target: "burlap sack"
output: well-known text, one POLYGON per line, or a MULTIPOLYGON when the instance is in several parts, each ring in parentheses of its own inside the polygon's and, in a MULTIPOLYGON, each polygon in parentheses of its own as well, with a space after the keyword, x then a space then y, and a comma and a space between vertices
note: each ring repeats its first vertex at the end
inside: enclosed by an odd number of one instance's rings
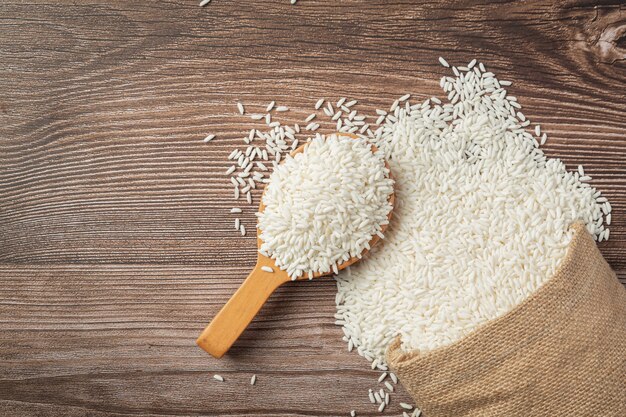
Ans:
POLYGON ((456 343, 424 354, 417 352, 404 353, 400 348, 400 341, 396 340, 387 350, 387 360, 426 417, 467 417, 472 416, 523 417, 541 417, 626 416, 626 291, 601 255, 592 238, 581 224, 576 224, 575 234, 565 258, 556 274, 529 298, 505 315, 487 323, 456 343))

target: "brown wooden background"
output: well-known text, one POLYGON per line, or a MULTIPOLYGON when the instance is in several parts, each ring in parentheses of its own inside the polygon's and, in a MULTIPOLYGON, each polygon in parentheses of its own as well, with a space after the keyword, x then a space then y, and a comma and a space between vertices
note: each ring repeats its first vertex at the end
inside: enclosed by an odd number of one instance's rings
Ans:
MULTIPOLYGON (((626 36, 626 8, 617 1, 360 1, 300 0, 294 7, 286 0, 215 0, 205 9, 194 1, 97 2, 3 0, 0 4, 0 416, 181 416, 185 415, 344 416, 353 408, 361 415, 379 415, 366 399, 376 375, 358 355, 347 353, 341 330, 333 325, 335 284, 329 280, 285 286, 274 296, 228 357, 215 361, 195 346, 194 339, 254 264, 254 237, 239 238, 232 230, 231 189, 222 172, 227 168, 225 157, 252 125, 249 119, 236 114, 235 100, 242 99, 250 111, 261 110, 272 98, 292 108, 281 120, 291 123, 305 119, 318 97, 360 99, 360 110, 370 113, 408 91, 420 98, 439 93, 438 81, 444 70, 436 61, 441 54, 457 66, 477 57, 502 78, 516 81, 510 90, 525 107, 523 112, 550 134, 546 151, 574 167, 581 162, 614 206, 611 240, 599 246, 622 281, 626 283, 626 36), (209 146, 200 141, 209 132, 219 135, 209 146), (221 384, 211 378, 217 371, 228 380, 221 384), (252 373, 259 374, 256 387, 247 384, 252 373)), ((402 392, 384 414, 399 415, 398 402, 409 398, 402 392)), ((254 224, 252 209, 243 216, 248 225, 254 224)))

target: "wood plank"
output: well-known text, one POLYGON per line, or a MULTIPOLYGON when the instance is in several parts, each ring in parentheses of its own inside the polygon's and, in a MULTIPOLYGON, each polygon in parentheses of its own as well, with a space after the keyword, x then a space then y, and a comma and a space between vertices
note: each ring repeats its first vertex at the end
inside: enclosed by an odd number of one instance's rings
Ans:
MULTIPOLYGON (((228 165, 225 158, 250 128, 263 126, 236 113, 235 100, 244 100, 249 111, 260 111, 273 98, 293 109, 280 119, 291 123, 305 119, 318 97, 356 97, 366 115, 378 107, 388 107, 394 98, 409 90, 419 99, 438 93, 438 79, 445 73, 436 58, 445 54, 452 63, 464 63, 476 55, 500 76, 516 81, 510 90, 526 106, 524 112, 550 135, 546 150, 574 167, 581 162, 614 206, 612 241, 605 246, 604 253, 613 267, 622 268, 626 259, 624 214, 626 210, 626 95, 625 60, 605 63, 588 50, 583 31, 598 18, 599 9, 580 2, 558 8, 550 4, 520 5, 420 4, 402 0, 389 5, 349 2, 305 2, 291 8, 279 1, 251 1, 242 9, 218 2, 205 9, 180 2, 163 2, 129 6, 122 2, 45 4, 35 8, 22 2, 2 3, 5 19, 0 22, 0 50, 6 51, 0 77, 2 91, 0 185, 1 261, 13 263, 188 263, 226 266, 243 254, 250 257, 254 246, 234 233, 230 184, 223 174, 228 165), (218 136, 209 146, 200 141, 209 132, 218 136)), ((253 209, 241 216, 250 231, 254 224, 253 209)), ((601 15, 619 15, 619 7, 605 6, 601 15)), ((331 132, 333 124, 325 123, 321 129, 331 132)))
MULTIPOLYGON (((61 410, 68 415, 78 415, 82 412, 107 412, 129 415, 139 413, 166 415, 239 415, 314 416, 347 415, 351 409, 363 410, 358 415, 373 415, 374 410, 367 397, 367 389, 381 385, 376 383, 379 372, 370 370, 367 361, 353 352, 348 354, 341 329, 333 324, 335 284, 329 279, 287 284, 279 289, 229 353, 220 360, 213 359, 195 345, 194 340, 246 275, 247 269, 237 265, 230 270, 190 266, 49 265, 32 267, 0 266, 0 410, 20 410, 27 414, 41 406, 41 412, 61 410), (213 380, 213 373, 224 375, 224 384, 213 380), (258 374, 257 385, 249 386, 251 374, 258 374)), ((410 401, 402 390, 390 408, 399 414, 399 401, 410 401)))

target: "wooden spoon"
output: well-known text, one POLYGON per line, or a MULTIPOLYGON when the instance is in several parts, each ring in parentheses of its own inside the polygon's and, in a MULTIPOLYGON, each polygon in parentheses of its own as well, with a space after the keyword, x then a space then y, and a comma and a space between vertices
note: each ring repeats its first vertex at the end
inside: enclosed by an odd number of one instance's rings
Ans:
MULTIPOLYGON (((208 325, 196 341, 199 346, 215 358, 221 358, 229 349, 256 315, 272 293, 281 285, 292 280, 286 271, 278 269, 273 259, 258 253, 257 264, 239 288, 208 325), (272 268, 273 272, 264 271, 262 267, 272 268)), ((359 261, 359 257, 352 257, 338 266, 339 271, 359 261)), ((381 238, 374 234, 369 243, 370 247, 374 246, 381 238)), ((299 147, 290 154, 293 156, 304 151, 306 144, 299 147)), ((395 192, 388 197, 392 208, 395 200, 395 192)), ((325 274, 319 273, 314 274, 315 278, 333 274, 330 272, 325 274)), ((261 200, 258 211, 262 213, 265 207, 261 200)), ((257 233, 257 246, 261 248, 262 242, 257 233)), ((308 280, 308 275, 304 274, 297 280, 308 280)), ((342 134, 337 135, 358 138, 354 134, 342 134)), ((384 224, 381 228, 383 233, 388 226, 384 224)), ((387 216, 390 220, 392 213, 392 209, 387 216)), ((372 151, 376 152, 377 148, 372 145, 372 151)), ((386 161, 385 166, 390 169, 386 161)), ((368 251, 364 250, 363 255, 368 251)))

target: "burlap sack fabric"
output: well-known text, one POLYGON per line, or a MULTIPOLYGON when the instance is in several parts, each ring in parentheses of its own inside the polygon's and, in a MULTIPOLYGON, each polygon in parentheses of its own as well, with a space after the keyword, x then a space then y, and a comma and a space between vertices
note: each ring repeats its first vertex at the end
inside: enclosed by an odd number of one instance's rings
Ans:
POLYGON ((424 354, 402 351, 398 339, 387 350, 387 360, 426 417, 496 417, 626 416, 626 291, 600 253, 594 241, 582 224, 576 224, 574 237, 557 273, 529 298, 505 315, 487 323, 456 343, 424 354))

